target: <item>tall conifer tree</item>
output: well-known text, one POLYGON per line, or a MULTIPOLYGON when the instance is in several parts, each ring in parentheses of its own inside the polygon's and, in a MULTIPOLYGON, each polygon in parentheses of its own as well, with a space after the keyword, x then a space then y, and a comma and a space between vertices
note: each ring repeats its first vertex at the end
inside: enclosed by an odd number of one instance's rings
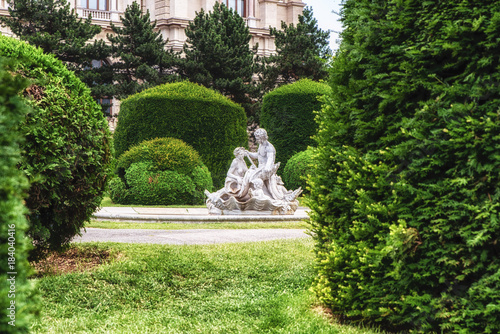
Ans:
POLYGON ((276 54, 271 56, 266 59, 267 67, 264 73, 263 79, 265 86, 272 89, 276 85, 287 84, 303 78, 307 78, 313 80, 325 79, 328 75, 325 65, 332 52, 329 48, 329 32, 321 29, 317 26, 317 21, 313 16, 313 12, 310 7, 306 7, 301 15, 299 15, 299 21, 296 26, 292 23, 289 25, 282 21, 281 30, 273 27, 270 28, 270 35, 275 37, 276 54))
POLYGON ((133 5, 127 6, 124 16, 120 17, 123 27, 119 27, 111 24, 112 28, 116 35, 115 36, 108 34, 107 38, 111 41, 112 45, 113 55, 117 60, 112 66, 114 71, 115 89, 115 96, 119 98, 123 98, 147 88, 173 80, 173 76, 170 69, 173 64, 174 54, 170 51, 165 51, 165 43, 160 32, 155 31, 156 22, 151 23, 149 11, 144 14, 142 12, 140 6, 137 2, 133 2, 133 5))
POLYGON ((258 93, 257 87, 252 77, 256 68, 255 57, 257 46, 251 49, 249 45, 251 38, 250 32, 243 19, 235 12, 222 4, 216 3, 212 11, 207 13, 202 9, 185 30, 187 38, 184 48, 185 58, 181 59, 180 67, 181 75, 187 77, 190 81, 195 82, 218 91, 244 107, 248 116, 253 114, 251 106, 252 100, 258 93))

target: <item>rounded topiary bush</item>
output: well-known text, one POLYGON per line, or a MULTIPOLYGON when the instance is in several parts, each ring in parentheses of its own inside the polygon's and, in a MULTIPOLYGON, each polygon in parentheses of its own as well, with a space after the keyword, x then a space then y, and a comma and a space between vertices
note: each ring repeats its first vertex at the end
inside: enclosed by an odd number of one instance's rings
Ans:
POLYGON ((203 161, 211 172, 217 186, 221 186, 224 181, 228 167, 233 157, 232 152, 236 146, 247 146, 246 117, 243 108, 217 92, 193 83, 185 82, 177 82, 154 87, 129 97, 122 102, 117 127, 114 134, 114 143, 117 157, 119 157, 132 146, 149 139, 167 137, 171 137, 181 139, 193 147, 200 155, 203 161))
POLYGON ((308 148, 307 150, 294 154, 287 162, 282 174, 282 179, 287 189, 296 189, 300 187, 303 189, 303 193, 305 194, 309 192, 307 188, 307 176, 311 174, 312 170, 313 170, 312 161, 314 150, 313 148, 308 148))
POLYGON ((204 200, 204 189, 212 190, 212 180, 209 170, 203 163, 198 153, 192 147, 181 140, 173 138, 159 138, 142 142, 122 154, 117 163, 117 177, 110 182, 110 196, 115 203, 126 204, 161 205, 186 204, 202 204, 204 200))
POLYGON ((318 101, 318 97, 330 93, 331 89, 327 84, 316 82, 309 79, 303 79, 294 83, 282 86, 268 93, 264 96, 260 118, 261 127, 267 130, 269 141, 275 146, 277 153, 276 161, 286 164, 289 158, 296 153, 303 151, 309 146, 315 145, 314 140, 310 138, 316 133, 318 126, 314 120, 315 116, 314 111, 320 111, 322 103, 318 101))
POLYGON ((31 183, 26 204, 29 211, 28 219, 30 226, 28 233, 38 251, 50 248, 56 249, 68 243, 80 230, 99 206, 107 183, 111 157, 109 128, 100 108, 90 94, 90 90, 70 71, 58 60, 51 55, 44 54, 42 51, 16 39, 0 36, 0 56, 17 59, 18 63, 12 70, 29 80, 30 84, 22 93, 31 108, 21 126, 21 132, 27 137, 22 147, 23 152, 19 167, 28 177, 31 183))

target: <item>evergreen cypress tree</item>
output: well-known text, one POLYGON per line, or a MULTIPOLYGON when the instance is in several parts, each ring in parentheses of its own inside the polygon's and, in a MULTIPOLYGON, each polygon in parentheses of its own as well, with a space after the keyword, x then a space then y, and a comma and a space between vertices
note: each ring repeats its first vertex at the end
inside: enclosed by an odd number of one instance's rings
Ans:
POLYGON ((242 18, 235 12, 222 4, 215 3, 213 11, 207 13, 202 9, 185 30, 187 38, 184 48, 185 57, 180 62, 180 73, 191 81, 216 90, 243 106, 247 112, 247 116, 251 116, 253 112, 251 107, 252 99, 258 95, 258 89, 252 77, 256 68, 256 60, 255 56, 258 45, 251 50, 249 44, 251 37, 249 30, 242 18))
POLYGON ((265 60, 267 66, 262 79, 266 88, 271 89, 277 85, 290 83, 303 78, 306 78, 317 81, 321 79, 325 79, 328 75, 325 64, 331 55, 331 51, 328 45, 329 32, 321 30, 317 25, 317 21, 313 16, 313 12, 310 7, 306 7, 301 15, 299 15, 299 22, 295 27, 293 23, 289 25, 282 21, 281 30, 273 27, 270 28, 270 35, 275 37, 276 54, 269 57, 265 60))
POLYGON ((92 24, 90 16, 84 20, 78 17, 74 10, 70 8, 70 4, 65 0, 7 0, 9 4, 9 16, 0 16, 0 22, 3 26, 7 26, 18 38, 43 49, 45 53, 52 53, 70 69, 74 71, 81 80, 91 87, 94 98, 110 95, 109 87, 112 81, 107 68, 93 68, 92 60, 105 60, 109 55, 110 50, 102 40, 96 40, 92 43, 87 43, 102 31, 100 27, 92 24))
POLYGON ((318 113, 319 130, 316 136, 318 147, 314 155, 314 171, 309 179, 312 232, 316 240, 317 272, 314 289, 319 297, 335 313, 358 320, 378 322, 397 329, 426 333, 500 333, 500 244, 498 240, 500 233, 500 111, 500 70, 500 2, 485 0, 440 1, 400 0, 346 0, 343 7, 342 18, 345 27, 340 48, 332 64, 330 81, 333 93, 325 101, 322 112, 318 113))
POLYGON ((124 16, 120 17, 123 27, 118 27, 113 24, 111 26, 116 35, 115 36, 108 34, 107 37, 112 44, 112 54, 118 60, 112 64, 114 74, 115 88, 115 96, 121 99, 147 88, 173 80, 174 77, 169 69, 173 64, 174 56, 172 52, 164 50, 166 42, 164 41, 160 32, 155 32, 156 22, 151 23, 149 11, 144 14, 142 12, 140 6, 137 2, 133 2, 133 5, 127 6, 124 16))
POLYGON ((18 75, 12 77, 12 62, 0 57, 0 267, 0 333, 28 333, 35 316, 38 312, 38 299, 34 298, 32 286, 27 277, 30 273, 29 264, 27 258, 31 241, 25 236, 28 224, 25 214, 27 210, 23 204, 23 200, 26 196, 29 184, 25 174, 16 167, 22 159, 20 145, 25 140, 19 128, 28 111, 27 106, 18 95, 27 85, 29 81, 18 75))

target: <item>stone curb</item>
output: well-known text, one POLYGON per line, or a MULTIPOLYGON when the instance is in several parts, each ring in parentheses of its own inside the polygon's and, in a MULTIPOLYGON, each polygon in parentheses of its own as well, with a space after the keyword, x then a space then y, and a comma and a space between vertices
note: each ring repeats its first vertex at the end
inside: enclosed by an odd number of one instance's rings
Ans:
POLYGON ((215 216, 207 215, 139 215, 100 213, 94 213, 93 219, 98 220, 128 222, 148 222, 152 223, 157 222, 186 223, 203 223, 226 222, 295 222, 309 219, 308 215, 274 215, 270 216, 256 215, 244 215, 240 216, 232 215, 213 215, 215 216))

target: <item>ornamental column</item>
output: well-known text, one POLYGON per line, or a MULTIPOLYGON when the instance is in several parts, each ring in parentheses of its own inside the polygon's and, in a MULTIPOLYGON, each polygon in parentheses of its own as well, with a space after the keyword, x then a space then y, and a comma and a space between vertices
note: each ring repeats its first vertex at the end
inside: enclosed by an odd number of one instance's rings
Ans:
POLYGON ((257 19, 255 16, 255 0, 248 0, 247 3, 247 8, 248 12, 247 19, 247 23, 248 27, 252 28, 256 28, 257 26, 257 19))
POLYGON ((116 0, 109 0, 109 6, 110 16, 110 20, 113 22, 119 22, 120 20, 120 13, 118 10, 118 1, 116 0))

